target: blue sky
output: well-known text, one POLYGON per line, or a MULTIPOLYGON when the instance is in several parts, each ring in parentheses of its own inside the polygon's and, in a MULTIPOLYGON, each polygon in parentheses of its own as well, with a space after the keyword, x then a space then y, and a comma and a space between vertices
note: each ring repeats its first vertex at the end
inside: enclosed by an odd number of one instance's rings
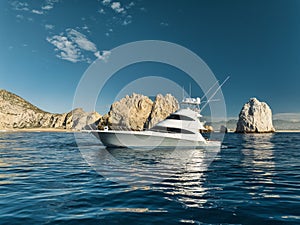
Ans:
MULTIPOLYGON (((0 2, 0 88, 16 93, 44 110, 52 112, 68 112, 72 107, 73 97, 80 78, 93 61, 97 59, 103 60, 110 50, 125 43, 142 40, 160 40, 172 42, 186 47, 202 58, 221 82, 230 74, 230 79, 222 89, 226 102, 228 117, 237 116, 243 104, 252 96, 269 103, 274 113, 300 113, 299 99, 300 95, 300 1, 294 0, 284 1, 273 0, 268 1, 218 0, 191 0, 187 1, 179 0, 150 1, 140 0, 125 1, 117 0, 46 0, 36 1, 12 0, 0 2)), ((180 71, 166 66, 148 63, 129 67, 114 76, 106 86, 101 101, 101 105, 97 105, 96 110, 103 114, 108 108, 118 91, 126 84, 145 75, 159 75, 173 80, 186 88, 192 83, 192 95, 202 95, 201 91, 192 80, 180 71)))

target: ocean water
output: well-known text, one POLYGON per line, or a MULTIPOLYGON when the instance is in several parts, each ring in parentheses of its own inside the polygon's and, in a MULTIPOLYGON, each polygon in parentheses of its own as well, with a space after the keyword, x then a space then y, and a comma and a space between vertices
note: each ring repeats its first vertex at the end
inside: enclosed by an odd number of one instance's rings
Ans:
POLYGON ((160 150, 139 152, 126 149, 117 149, 107 150, 94 138, 89 134, 82 134, 77 140, 72 133, 0 133, 0 224, 144 224, 281 224, 300 224, 300 133, 282 133, 255 135, 225 134, 221 151, 212 154, 196 149, 176 152, 160 150))

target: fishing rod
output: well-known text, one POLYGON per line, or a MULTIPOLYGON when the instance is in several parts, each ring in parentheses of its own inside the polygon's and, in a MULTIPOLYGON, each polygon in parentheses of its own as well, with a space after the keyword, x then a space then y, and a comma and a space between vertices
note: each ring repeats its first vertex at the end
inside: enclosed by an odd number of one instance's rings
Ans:
MULTIPOLYGON (((201 109, 200 112, 206 107, 211 100, 217 93, 221 88, 227 81, 230 77, 229 75, 216 90, 212 95, 207 101, 201 109)), ((215 84, 214 85, 215 87, 215 84)))
POLYGON ((209 89, 201 98, 200 101, 201 99, 201 103, 202 101, 205 97, 206 95, 207 97, 207 95, 212 89, 212 88, 216 86, 216 83, 217 85, 219 81, 217 80, 209 89))

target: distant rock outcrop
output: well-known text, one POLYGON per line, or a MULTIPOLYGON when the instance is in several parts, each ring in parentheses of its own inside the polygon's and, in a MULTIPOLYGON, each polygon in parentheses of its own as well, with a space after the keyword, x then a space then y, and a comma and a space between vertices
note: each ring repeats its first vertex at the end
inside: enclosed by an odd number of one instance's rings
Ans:
MULTIPOLYGON (((152 107, 153 103, 151 99, 144 95, 138 94, 133 93, 131 96, 127 96, 119 101, 113 103, 108 114, 107 125, 112 129, 123 129, 138 130, 142 130, 151 112, 152 107)), ((103 124, 99 125, 103 127, 103 124)))
POLYGON ((148 124, 145 125, 149 128, 150 128, 154 126, 157 123, 163 120, 172 113, 179 109, 179 104, 176 98, 170 94, 167 94, 164 96, 160 94, 158 94, 155 99, 155 101, 153 104, 150 116, 149 117, 148 124))
POLYGON ((226 127, 227 126, 221 125, 220 129, 220 133, 228 133, 228 128, 226 127))
POLYGON ((210 125, 206 124, 204 126, 205 130, 201 130, 202 133, 209 133, 214 132, 214 128, 210 125))
POLYGON ((42 110, 28 102, 22 98, 12 93, 5 90, 0 90, 0 129, 10 129, 33 128, 50 128, 73 129, 81 129, 83 125, 95 123, 99 119, 100 115, 96 113, 86 113, 79 109, 74 110, 68 113, 58 114, 49 113, 42 110))
POLYGON ((237 123, 236 132, 239 133, 263 133, 274 132, 275 130, 272 123, 272 112, 270 108, 266 103, 262 102, 261 102, 255 98, 251 98, 249 102, 244 105, 239 115, 239 119, 237 123))
POLYGON ((77 108, 68 113, 65 120, 65 128, 68 129, 82 130, 83 129, 97 129, 98 124, 101 119, 101 115, 99 113, 95 112, 86 112, 81 108, 77 108))

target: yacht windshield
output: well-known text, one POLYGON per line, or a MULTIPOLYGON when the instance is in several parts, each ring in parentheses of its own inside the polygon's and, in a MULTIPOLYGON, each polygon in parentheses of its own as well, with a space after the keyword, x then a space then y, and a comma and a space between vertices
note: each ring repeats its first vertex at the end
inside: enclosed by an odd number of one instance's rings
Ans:
POLYGON ((169 127, 155 126, 150 129, 150 130, 158 132, 174 133, 177 133, 190 134, 194 134, 195 133, 188 130, 177 128, 169 127))
POLYGON ((165 119, 167 119, 182 120, 189 121, 193 121, 195 120, 191 118, 183 115, 173 114, 172 114, 165 119))

